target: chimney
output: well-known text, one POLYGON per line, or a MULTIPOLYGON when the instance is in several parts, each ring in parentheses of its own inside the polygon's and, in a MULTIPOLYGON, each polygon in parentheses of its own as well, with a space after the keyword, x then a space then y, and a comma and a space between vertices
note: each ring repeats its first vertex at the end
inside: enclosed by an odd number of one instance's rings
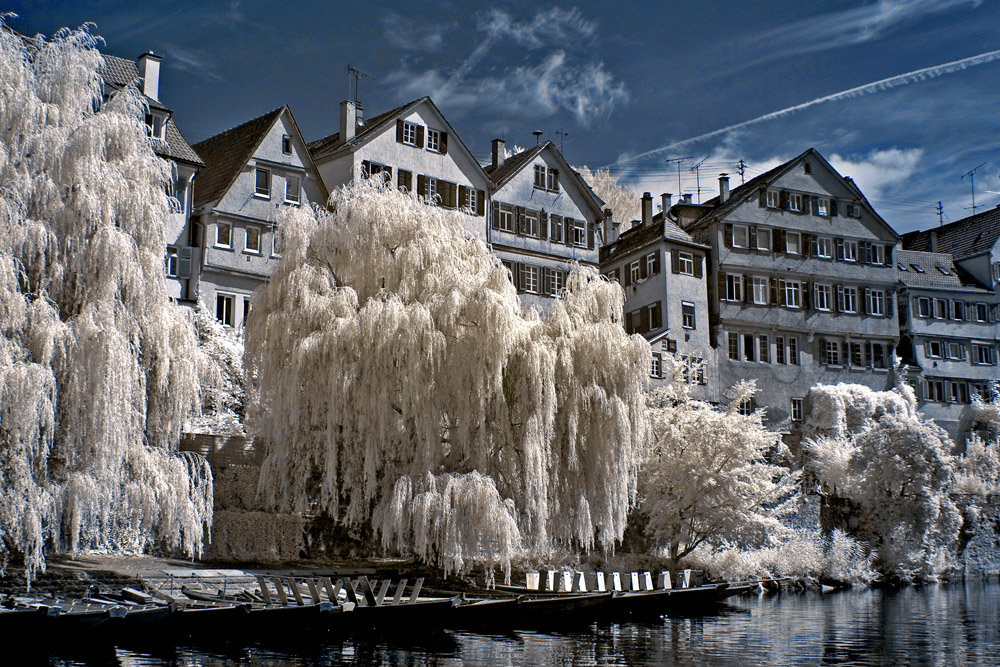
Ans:
POLYGON ((683 203, 686 204, 691 204, 692 197, 692 193, 686 193, 684 194, 683 195, 683 203))
POLYGON ((505 140, 497 138, 492 140, 491 145, 492 143, 492 166, 495 168, 502 166, 504 162, 505 146, 505 140))
POLYGON ((729 188, 729 179, 728 174, 722 173, 719 177, 719 203, 725 203, 729 198, 730 191, 729 188))
POLYGON ((931 230, 929 235, 930 247, 930 252, 937 252, 938 242, 938 234, 936 230, 931 230))
POLYGON ((642 196, 642 225, 647 225, 651 223, 652 217, 652 198, 650 192, 644 192, 642 196))
POLYGON ((139 56, 138 61, 139 74, 142 79, 142 87, 141 92, 148 97, 158 101, 158 89, 160 65, 162 57, 148 51, 139 56))
POLYGON ((667 217, 667 213, 671 207, 672 203, 672 193, 661 193, 661 205, 663 216, 663 220, 666 221, 667 217))
POLYGON ((605 208, 603 212, 604 216, 603 223, 603 232, 605 244, 606 245, 613 243, 616 239, 615 231, 613 227, 612 212, 610 208, 605 208))
POLYGON ((340 125, 339 130, 341 143, 346 143, 353 140, 356 135, 356 130, 361 111, 361 107, 360 103, 348 100, 340 103, 340 125))

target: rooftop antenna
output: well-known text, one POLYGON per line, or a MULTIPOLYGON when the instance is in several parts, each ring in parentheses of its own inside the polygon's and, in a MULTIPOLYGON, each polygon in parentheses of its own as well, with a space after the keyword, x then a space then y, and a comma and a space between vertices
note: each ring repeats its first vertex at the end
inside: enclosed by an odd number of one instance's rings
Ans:
POLYGON ((536 147, 540 142, 540 138, 543 134, 543 131, 539 130, 536 130, 532 132, 536 139, 536 147))
POLYGON ((967 175, 970 179, 970 181, 972 200, 972 205, 971 207, 973 215, 975 215, 976 209, 974 187, 974 176, 977 170, 982 167, 989 163, 988 162, 984 162, 971 170, 962 176, 963 181, 967 175))
POLYGON ((560 138, 560 153, 562 153, 564 145, 565 139, 570 133, 563 131, 562 126, 556 133, 560 138))
POLYGON ((708 155, 689 169, 696 174, 696 186, 698 198, 698 203, 701 204, 701 199, 700 195, 701 191, 700 184, 700 167, 706 162, 708 155))
POLYGON ((678 196, 682 198, 683 191, 681 185, 681 164, 685 161, 693 158, 693 156, 687 156, 683 157, 671 158, 666 158, 665 161, 668 164, 673 162, 677 162, 678 184, 678 196))
POLYGON ((943 226, 943 206, 942 201, 939 200, 937 204, 937 213, 939 217, 939 226, 943 226))
POLYGON ((360 79, 370 79, 374 80, 375 76, 359 69, 348 63, 346 70, 348 77, 348 100, 361 104, 360 91, 360 79))

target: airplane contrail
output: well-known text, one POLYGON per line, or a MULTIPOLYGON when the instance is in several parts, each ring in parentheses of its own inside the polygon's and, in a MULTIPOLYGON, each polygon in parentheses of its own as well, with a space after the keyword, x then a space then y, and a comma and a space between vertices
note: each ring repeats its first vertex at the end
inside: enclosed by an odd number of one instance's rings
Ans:
POLYGON ((682 146, 765 121, 780 118, 790 114, 817 105, 872 94, 953 73, 978 65, 1000 60, 1000 49, 959 60, 929 67, 898 75, 822 97, 719 129, 714 131, 657 148, 620 160, 618 164, 669 151, 682 146))

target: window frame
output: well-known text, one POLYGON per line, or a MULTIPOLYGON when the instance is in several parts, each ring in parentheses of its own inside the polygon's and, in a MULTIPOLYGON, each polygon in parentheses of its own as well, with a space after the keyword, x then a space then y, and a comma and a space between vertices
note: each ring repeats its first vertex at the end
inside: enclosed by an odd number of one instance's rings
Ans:
POLYGON ((886 247, 881 244, 873 244, 870 246, 872 255, 872 265, 881 266, 886 266, 886 247))
POLYGON ((802 289, 802 281, 788 281, 786 280, 783 287, 784 291, 785 308, 796 309, 801 309, 803 306, 801 295, 802 289))
POLYGON ((853 286, 842 286, 843 304, 843 308, 842 312, 846 314, 858 314, 858 288, 853 286))
POLYGON ((733 303, 738 303, 743 301, 743 278, 742 274, 738 274, 726 273, 726 294, 725 301, 733 303))
POLYGON ((930 297, 922 296, 917 296, 917 313, 918 317, 927 318, 933 318, 933 305, 930 297))
POLYGON ((696 329, 696 308, 694 302, 681 301, 682 327, 683 329, 694 330, 696 329))
POLYGON ((167 278, 177 278, 179 271, 179 249, 175 246, 168 246, 167 248, 165 260, 165 274, 167 278))
POLYGON ((740 350, 740 334, 737 332, 728 331, 727 334, 727 356, 729 360, 738 361, 741 359, 740 350))
POLYGON ((972 343, 973 354, 972 363, 973 365, 984 366, 992 366, 996 365, 995 360, 994 350, 992 346, 978 343, 972 343))
POLYGON ((833 237, 817 237, 817 257, 823 259, 833 259, 833 237))
POLYGON ((801 233, 796 231, 788 231, 785 235, 785 250, 786 254, 802 255, 802 240, 801 233), (792 239, 795 239, 795 250, 790 250, 792 239))
POLYGON ((245 254, 258 255, 262 255, 262 230, 258 227, 254 225, 248 225, 244 227, 244 247, 243 251, 245 254), (251 231, 255 233, 257 241, 255 249, 250 246, 251 231))
POLYGON ((794 422, 800 422, 804 421, 803 414, 804 398, 794 397, 790 399, 790 419, 794 422))
POLYGON ((843 261, 846 262, 857 263, 858 259, 858 242, 855 240, 844 239, 842 244, 843 250, 843 261))
POLYGON ((829 217, 831 212, 830 202, 830 198, 820 197, 817 201, 817 210, 816 212, 818 216, 829 217))
POLYGON ((868 291, 868 312, 870 316, 886 317, 886 295, 885 290, 872 289, 868 291))
POLYGON ((693 253, 681 251, 677 251, 678 271, 679 275, 694 276, 695 270, 694 257, 693 253))
POLYGON ((661 378, 661 356, 657 353, 653 353, 652 357, 650 373, 650 377, 657 378, 661 378))
POLYGON ((768 276, 753 276, 751 281, 752 293, 752 302, 756 305, 768 305, 770 296, 769 294, 770 280, 768 276))
POLYGON ((216 319, 225 326, 235 327, 235 312, 234 312, 236 300, 235 301, 236 294, 216 291, 216 319), (222 308, 222 305, 228 303, 228 307, 222 308))
POLYGON ((770 189, 766 191, 766 208, 775 209, 780 209, 780 191, 770 189))
POLYGON ((814 283, 813 308, 818 311, 827 312, 831 312, 833 304, 833 288, 832 284, 820 283, 814 283))
POLYGON ((635 260, 629 263, 629 275, 631 284, 635 284, 641 281, 641 273, 640 260, 635 260))
POLYGON ((732 229, 733 235, 732 244, 732 248, 749 249, 749 229, 747 225, 733 224, 732 229), (737 241, 741 233, 742 235, 742 245, 737 241))
POLYGON ((558 297, 560 293, 565 287, 565 282, 564 273, 558 269, 551 269, 549 273, 550 276, 549 281, 549 290, 548 294, 553 297, 558 297))
POLYGON ((404 120, 402 128, 402 144, 413 147, 417 147, 418 128, 418 124, 413 122, 404 120))
POLYGON ((282 153, 285 155, 291 155, 292 151, 291 136, 287 134, 283 134, 281 140, 282 153))
POLYGON ((256 165, 255 170, 255 189, 253 197, 270 200, 271 199, 272 177, 271 170, 256 165), (265 176, 266 184, 262 187, 260 183, 260 178, 262 174, 265 176))
POLYGON ((803 212, 803 195, 799 193, 789 193, 788 202, 789 211, 798 212, 803 212))
POLYGON ((823 341, 822 354, 823 364, 827 366, 840 366, 840 354, 841 356, 840 342, 835 340, 826 339, 823 341))
POLYGON ((772 230, 768 227, 756 227, 756 242, 757 250, 762 251, 771 251, 773 238, 772 230), (762 238, 766 238, 766 243, 762 242, 762 238))
POLYGON ((572 220, 573 226, 572 230, 573 236, 573 246, 579 248, 588 248, 587 237, 586 221, 575 219, 564 218, 564 225, 566 220, 572 220))
POLYGON ((441 131, 432 129, 428 127, 426 129, 426 142, 425 149, 431 152, 441 153, 441 131))
POLYGON ((227 249, 232 249, 232 223, 222 222, 217 220, 215 224, 215 239, 213 245, 214 248, 227 249), (220 232, 221 228, 226 228, 227 232, 226 237, 226 242, 222 242, 220 232))
POLYGON ((521 269, 522 273, 521 278, 522 290, 527 293, 536 294, 540 294, 539 276, 540 272, 539 267, 528 264, 522 264, 521 269))
POLYGON ((785 341, 786 345, 786 353, 788 365, 799 365, 799 352, 797 338, 796 336, 788 336, 785 341))
POLYGON ((299 176, 295 175, 289 175, 285 177, 285 184, 284 203, 297 206, 301 204, 301 182, 299 176), (294 182, 294 194, 290 196, 292 190, 291 186, 294 182))

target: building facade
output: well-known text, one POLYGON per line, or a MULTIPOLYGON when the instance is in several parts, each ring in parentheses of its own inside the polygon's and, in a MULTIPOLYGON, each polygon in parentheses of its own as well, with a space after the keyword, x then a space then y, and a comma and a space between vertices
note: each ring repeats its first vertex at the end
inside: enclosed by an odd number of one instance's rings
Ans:
POLYGON ((818 152, 810 150, 729 192, 728 177, 720 177, 720 196, 702 205, 682 203, 672 207, 670 214, 695 241, 711 247, 707 278, 712 342, 716 349, 718 387, 725 401, 727 389, 744 378, 757 381, 756 403, 745 408, 765 407, 771 426, 797 422, 805 417, 804 395, 815 384, 859 383, 881 391, 895 382, 890 373, 900 333, 896 311, 897 279, 893 257, 899 237, 872 208, 853 182, 837 173, 818 152))
POLYGON ((194 226, 198 280, 197 296, 209 307, 213 308, 218 319, 226 325, 240 327, 251 310, 251 296, 254 290, 265 283, 280 256, 280 230, 276 225, 281 208, 326 203, 327 194, 290 110, 284 106, 198 143, 195 147, 206 163, 194 201, 197 220, 194 226))
POLYGON ((521 295, 522 303, 546 311, 565 285, 572 262, 598 268, 603 203, 565 160, 553 143, 547 141, 507 157, 503 139, 492 141, 492 161, 484 170, 491 179, 487 240, 493 251, 511 272, 511 278, 521 295))

